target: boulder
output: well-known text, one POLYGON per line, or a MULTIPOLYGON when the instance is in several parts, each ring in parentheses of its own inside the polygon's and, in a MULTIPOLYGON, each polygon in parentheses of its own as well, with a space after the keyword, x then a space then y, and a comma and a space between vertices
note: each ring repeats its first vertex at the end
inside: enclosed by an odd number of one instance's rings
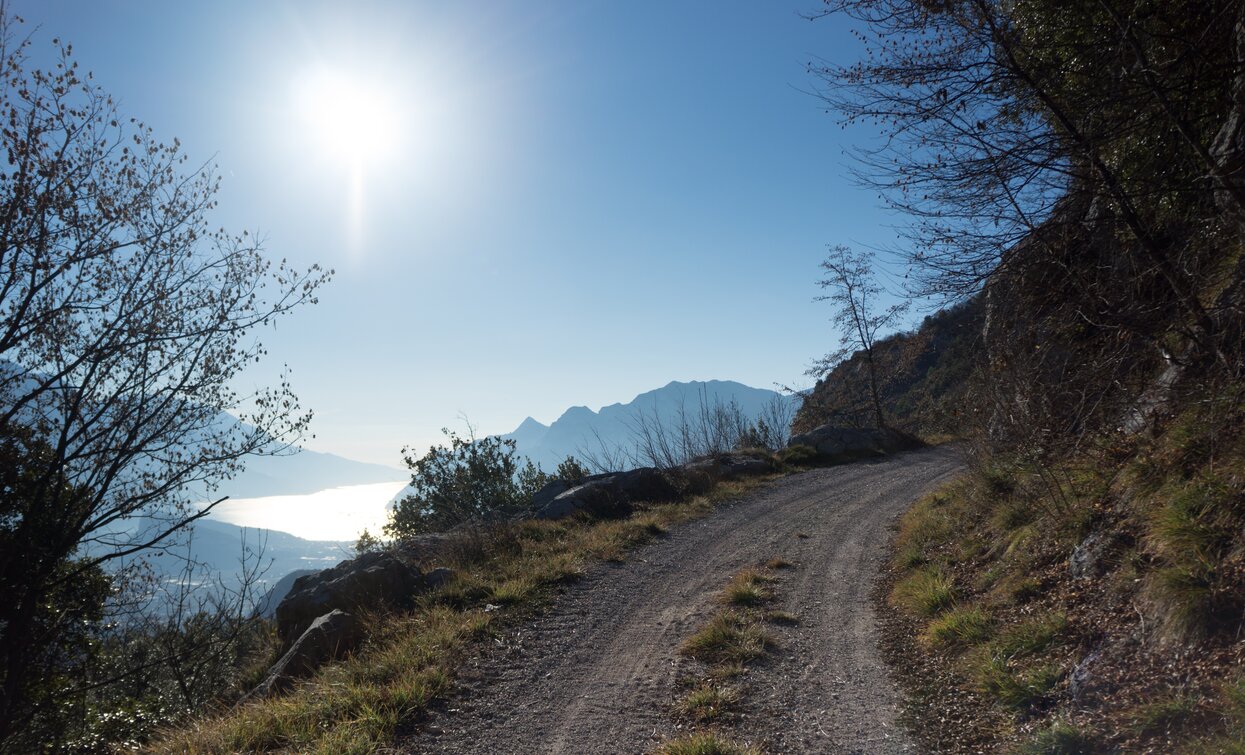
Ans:
POLYGON ((808 432, 792 436, 787 446, 807 446, 814 449, 820 458, 832 458, 850 456, 882 455, 918 447, 922 444, 918 439, 900 431, 889 428, 850 428, 825 425, 808 432))
POLYGON ((355 615, 339 610, 334 610, 314 620, 270 670, 266 678, 247 698, 262 697, 288 689, 295 680, 311 675, 315 670, 328 661, 339 659, 356 647, 363 637, 362 624, 355 615))
POLYGON ((623 472, 594 475, 556 495, 536 511, 534 519, 559 519, 578 514, 599 518, 616 518, 629 515, 634 509, 634 503, 645 502, 655 503, 673 500, 679 496, 678 491, 665 474, 654 468, 648 467, 623 472))
POLYGON ((318 617, 337 609, 349 611, 359 608, 383 605, 402 606, 409 604, 414 595, 427 589, 427 582, 418 568, 410 566, 391 552, 380 551, 363 554, 329 569, 301 577, 295 581, 290 591, 277 607, 275 613, 278 634, 288 648, 318 617))
POLYGON ((544 486, 533 495, 531 507, 535 510, 541 509, 550 503, 561 494, 576 486, 577 483, 560 479, 555 479, 544 486))
POLYGON ((693 479, 700 475, 706 475, 714 481, 761 475, 774 471, 773 460, 758 453, 745 451, 725 453, 696 459, 680 466, 677 470, 684 478, 693 479))
POLYGON ((423 565, 434 563, 443 560, 443 550, 451 538, 451 533, 428 533, 405 538, 392 546, 394 552, 405 562, 423 565))

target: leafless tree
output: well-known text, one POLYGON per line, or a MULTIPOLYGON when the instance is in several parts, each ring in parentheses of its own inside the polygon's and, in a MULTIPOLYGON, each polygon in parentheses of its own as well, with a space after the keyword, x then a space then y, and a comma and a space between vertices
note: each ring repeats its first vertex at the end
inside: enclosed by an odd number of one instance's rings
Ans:
POLYGON ((835 306, 832 322, 837 326, 841 346, 815 363, 809 373, 819 377, 827 374, 858 352, 862 354, 867 373, 870 402, 876 425, 879 429, 886 426, 881 398, 880 381, 874 349, 880 334, 897 326, 902 315, 907 309, 906 301, 879 309, 880 299, 884 291, 875 281, 869 258, 844 246, 835 246, 821 266, 827 275, 817 284, 832 293, 818 297, 816 301, 828 301, 835 306))

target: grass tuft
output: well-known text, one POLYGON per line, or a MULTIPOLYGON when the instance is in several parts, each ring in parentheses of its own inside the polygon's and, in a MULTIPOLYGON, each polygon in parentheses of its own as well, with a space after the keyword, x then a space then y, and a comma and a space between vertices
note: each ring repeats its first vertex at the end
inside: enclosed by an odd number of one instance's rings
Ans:
POLYGON ((761 751, 757 748, 745 745, 741 745, 729 740, 714 732, 698 732, 666 743, 657 751, 658 755, 760 755, 761 751))
POLYGON ((756 607, 772 599, 772 594, 764 585, 773 581, 773 578, 753 570, 749 569, 736 574, 730 581, 720 597, 721 602, 727 605, 742 607, 756 607))
POLYGON ((893 589, 891 597, 894 603, 912 613, 922 616, 931 617, 952 606, 955 602, 956 594, 952 581, 942 570, 933 568, 923 568, 902 579, 893 589))
POLYGON ((1185 724, 1197 713, 1198 707, 1196 699, 1188 696, 1179 696, 1142 705, 1132 711, 1130 718, 1130 728, 1141 736, 1165 735, 1184 728, 1185 724))
POLYGON ((988 614, 981 608, 956 608, 931 621, 926 629, 922 639, 928 644, 946 648, 962 648, 979 644, 990 638, 993 632, 993 624, 988 614))
POLYGON ((1026 670, 1017 670, 1006 659, 987 655, 973 670, 978 691, 1001 707, 1024 714, 1042 703, 1061 677, 1060 669, 1056 666, 1049 664, 1026 670))
POLYGON ((1003 630, 991 644, 990 650, 994 655, 1008 660, 1036 655, 1050 647, 1056 642, 1067 626, 1067 617, 1059 612, 1049 616, 1035 618, 1010 626, 1003 630))
POLYGON ((739 663, 743 664, 762 656, 766 649, 773 646, 773 640, 756 622, 733 610, 727 609, 718 613, 699 631, 686 640, 681 649, 683 654, 710 665, 739 663))
POLYGON ((1042 730, 1015 750, 1016 755, 1089 755, 1099 751, 1096 740, 1092 735, 1065 722, 1055 722, 1050 728, 1042 730))
POLYGON ((707 722, 717 720, 728 714, 739 698, 738 688, 715 685, 710 683, 705 683, 690 692, 678 705, 678 709, 681 714, 698 722, 707 722))

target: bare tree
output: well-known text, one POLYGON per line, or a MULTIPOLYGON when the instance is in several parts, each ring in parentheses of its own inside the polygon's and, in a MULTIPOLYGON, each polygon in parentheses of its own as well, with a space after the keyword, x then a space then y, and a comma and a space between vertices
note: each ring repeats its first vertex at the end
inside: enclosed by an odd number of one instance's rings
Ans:
POLYGON ((828 276, 817 283, 824 289, 829 289, 832 293, 817 297, 816 301, 828 301, 835 306, 832 322, 836 325, 840 338, 840 346, 815 363, 808 374, 819 377, 825 375, 858 352, 862 354, 867 373, 870 403, 877 428, 886 427, 881 397, 878 370, 874 350, 879 334, 896 326, 908 306, 906 302, 889 306, 878 310, 883 289, 875 282, 869 258, 844 246, 834 246, 821 266, 828 276))
MULTIPOLYGON (((46 72, 27 64, 27 42, 14 39, 11 20, 0 27, 0 142, 8 161, 0 178, 0 447, 5 460, 6 485, 0 507, 0 742, 11 741, 44 697, 72 693, 74 647, 62 647, 65 627, 57 622, 58 600, 68 600, 87 579, 125 580, 126 574, 103 570, 167 546, 212 507, 198 504, 240 468, 248 455, 279 452, 300 437, 311 415, 301 411, 287 381, 246 395, 236 392, 236 377, 265 354, 256 332, 300 305, 315 302, 315 291, 328 277, 316 267, 303 271, 265 261, 259 240, 248 234, 233 236, 210 226, 219 181, 211 167, 189 167, 178 142, 161 143, 147 126, 118 114, 112 99, 79 70, 68 45, 58 45, 58 63, 46 72)), ((84 626, 99 612, 82 608, 84 626)))

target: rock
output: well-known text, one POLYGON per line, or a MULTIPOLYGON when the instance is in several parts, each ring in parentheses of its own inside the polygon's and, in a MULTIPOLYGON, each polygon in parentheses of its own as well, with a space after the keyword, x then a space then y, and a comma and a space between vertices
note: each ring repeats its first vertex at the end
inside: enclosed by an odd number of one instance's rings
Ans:
POLYGON ((657 503, 672 500, 678 497, 678 491, 665 474, 655 468, 647 467, 624 472, 595 475, 558 494, 537 510, 533 517, 537 519, 559 519, 578 514, 599 518, 617 518, 629 515, 634 509, 634 503, 645 502, 657 503))
POLYGON ((454 570, 444 567, 439 567, 424 574, 424 581, 425 589, 430 591, 438 589, 446 585, 455 575, 454 570))
POLYGON ((363 636, 362 625, 355 615, 339 610, 334 610, 315 619, 270 670, 266 678, 257 688, 247 695, 246 699, 262 697, 288 689, 296 679, 308 676, 326 662, 340 658, 355 648, 363 636))
POLYGON ((414 595, 427 589, 426 580, 417 567, 409 566, 390 551, 366 553, 331 568, 297 579, 289 593, 276 608, 275 615, 278 634, 287 646, 294 642, 316 618, 337 609, 347 611, 386 604, 394 606, 408 605, 414 595))
POLYGON ((558 496, 575 486, 571 481, 556 479, 547 484, 534 494, 532 500, 531 508, 535 510, 539 510, 550 503, 558 496))
POLYGON ((255 611, 265 618, 273 618, 276 608, 291 590, 295 581, 304 576, 315 574, 317 570, 300 569, 291 572, 280 579, 257 601, 255 611))
POLYGON ((820 457, 827 458, 858 455, 882 455, 919 447, 923 444, 918 439, 900 431, 889 428, 849 428, 824 425, 809 432, 793 436, 788 443, 788 447, 801 445, 813 448, 820 457))
POLYGON ((405 562, 423 565, 433 563, 442 559, 443 549, 451 539, 451 533, 427 533, 403 539, 393 545, 394 552, 405 562))
POLYGON ((1069 572, 1074 579, 1084 579, 1099 576, 1107 571, 1109 557, 1117 544, 1118 540, 1114 534, 1102 530, 1098 530, 1091 533, 1075 547, 1069 558, 1069 572))
POLYGON ((1088 688, 1092 681, 1092 671, 1091 667, 1101 655, 1101 649, 1095 649, 1083 658, 1071 672, 1068 679, 1068 689, 1069 695, 1073 701, 1079 700, 1088 688))
POLYGON ((772 460, 755 453, 741 452, 732 452, 695 460, 682 466, 690 471, 707 471, 718 479, 731 479, 766 474, 775 470, 772 460))

